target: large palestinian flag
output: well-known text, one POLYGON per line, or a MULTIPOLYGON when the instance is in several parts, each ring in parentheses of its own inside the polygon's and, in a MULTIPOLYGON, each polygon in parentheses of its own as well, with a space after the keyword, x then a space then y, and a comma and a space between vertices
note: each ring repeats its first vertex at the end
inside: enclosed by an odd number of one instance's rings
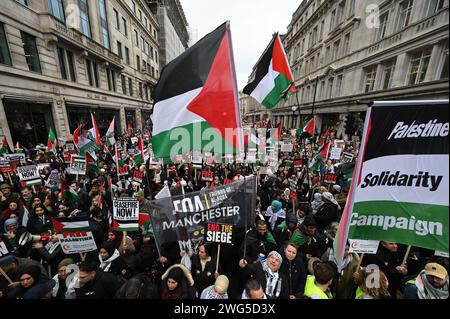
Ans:
POLYGON ((445 252, 449 252, 449 141, 448 137, 449 117, 448 99, 444 101, 420 101, 376 102, 367 112, 362 144, 347 203, 342 216, 335 246, 338 262, 342 262, 347 239, 381 240, 399 243, 445 252))
POLYGON ((279 36, 280 35, 276 34, 256 66, 255 75, 252 81, 243 89, 243 93, 251 96, 257 100, 262 105, 269 109, 271 109, 277 105, 281 98, 287 97, 291 93, 295 93, 295 87, 292 73, 289 66, 289 63, 279 36))
POLYGON ((231 134, 225 134, 235 129, 242 128, 236 79, 232 53, 231 36, 229 22, 226 22, 201 40, 163 68, 159 81, 155 88, 153 96, 154 102, 152 143, 155 156, 164 158, 173 157, 178 154, 183 154, 191 150, 201 151, 208 147, 215 145, 214 149, 209 151, 222 154, 227 153, 236 153, 242 146, 242 131, 237 134, 239 138, 231 134))

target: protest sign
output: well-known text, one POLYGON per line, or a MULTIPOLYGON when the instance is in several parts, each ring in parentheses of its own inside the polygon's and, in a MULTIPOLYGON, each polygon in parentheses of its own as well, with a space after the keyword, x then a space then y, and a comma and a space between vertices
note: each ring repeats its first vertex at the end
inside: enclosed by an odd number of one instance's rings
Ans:
POLYGON ((349 252, 352 253, 376 254, 377 252, 380 241, 368 240, 363 240, 351 239, 349 240, 350 244, 350 247, 349 252))
POLYGON ((21 166, 22 165, 26 165, 26 157, 24 153, 15 153, 13 154, 5 154, 3 155, 4 159, 5 159, 11 162, 15 162, 20 161, 21 166))
POLYGON ((139 223, 139 202, 134 198, 117 198, 113 200, 113 226, 116 231, 138 231, 139 223))
POLYGON ((282 146, 281 147, 280 151, 283 152, 292 152, 293 150, 293 144, 291 143, 288 144, 284 143, 280 145, 282 146))
POLYGON ((13 166, 12 168, 9 160, 0 160, 0 171, 4 173, 10 173, 14 172, 13 166))
POLYGON ((41 184, 41 180, 40 175, 38 171, 37 165, 29 165, 27 166, 21 166, 17 168, 17 172, 19 176, 20 181, 22 182, 22 186, 26 186, 39 185, 41 184))
POLYGON ((205 226, 205 241, 209 243, 229 244, 233 244, 232 243, 233 224, 206 223, 205 226))
POLYGON ((343 163, 349 163, 353 161, 354 157, 354 155, 350 153, 346 152, 344 152, 342 153, 343 157, 341 161, 343 163))
POLYGON ((97 247, 89 224, 88 217, 73 217, 69 218, 52 218, 53 225, 59 239, 63 252, 67 254, 84 253, 96 250, 97 247))
POLYGON ((337 176, 334 174, 326 173, 324 176, 324 183, 331 184, 336 184, 337 180, 337 176))
POLYGON ((245 226, 254 222, 256 190, 256 176, 251 176, 236 182, 213 188, 206 189, 202 191, 187 193, 184 195, 168 197, 156 200, 150 202, 151 220, 157 244, 160 247, 170 242, 189 241, 194 245, 204 239, 202 233, 207 222, 214 223, 220 223, 232 225, 234 230, 244 230, 245 226))
POLYGON ((84 175, 86 172, 86 160, 84 156, 72 155, 71 156, 71 161, 67 171, 69 174, 80 175, 84 175))
POLYGON ((52 170, 45 184, 45 186, 50 188, 53 187, 57 187, 59 188, 60 179, 60 175, 58 170, 52 170))
POLYGON ((438 251, 436 250, 434 255, 439 257, 443 257, 447 258, 449 257, 449 253, 447 252, 438 251))
POLYGON ((294 168, 298 168, 302 167, 303 162, 302 159, 294 159, 293 164, 294 164, 294 168))
POLYGON ((202 170, 202 180, 207 181, 213 181, 213 177, 214 173, 211 171, 206 170, 202 170))
POLYGON ((0 234, 0 260, 4 257, 10 255, 13 250, 13 248, 10 244, 8 239, 2 234, 0 234))
POLYGON ((330 152, 330 156, 329 159, 334 160, 340 160, 341 154, 342 154, 342 150, 341 148, 333 147, 332 147, 330 152))
POLYGON ((345 235, 338 239, 340 259, 346 242, 345 234, 351 239, 383 240, 446 252, 449 248, 449 166, 444 164, 449 162, 449 140, 448 136, 449 110, 448 101, 428 101, 374 102, 373 106, 368 108, 360 152, 360 157, 354 174, 360 178, 353 178, 349 198, 340 225, 339 233, 345 235))
POLYGON ((143 173, 142 173, 139 171, 134 171, 133 176, 133 181, 137 182, 141 184, 142 184, 143 180, 143 173))

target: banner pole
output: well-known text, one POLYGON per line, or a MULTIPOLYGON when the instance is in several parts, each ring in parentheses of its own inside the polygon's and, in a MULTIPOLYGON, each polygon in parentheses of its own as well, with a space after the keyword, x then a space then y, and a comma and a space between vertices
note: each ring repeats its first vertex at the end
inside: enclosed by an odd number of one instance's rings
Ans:
POLYGON ((11 187, 13 187, 13 184, 11 176, 9 171, 7 174, 8 174, 9 180, 11 184, 11 187))
POLYGON ((359 270, 363 259, 365 254, 366 253, 362 253, 359 257, 359 259, 356 269, 359 270))
POLYGON ((401 265, 404 266, 406 265, 406 262, 410 252, 412 246, 410 244, 407 249, 401 265))
MULTIPOLYGON (((123 246, 127 245, 126 244, 127 231, 123 231, 123 235, 122 242, 123 246)), ((124 248, 123 253, 126 253, 126 249, 124 248)))
POLYGON ((216 268, 215 272, 218 272, 219 263, 220 255, 220 251, 221 245, 219 242, 218 246, 217 257, 216 264, 216 268))
POLYGON ((14 283, 6 273, 0 265, 0 273, 7 279, 10 284, 13 284, 14 283))

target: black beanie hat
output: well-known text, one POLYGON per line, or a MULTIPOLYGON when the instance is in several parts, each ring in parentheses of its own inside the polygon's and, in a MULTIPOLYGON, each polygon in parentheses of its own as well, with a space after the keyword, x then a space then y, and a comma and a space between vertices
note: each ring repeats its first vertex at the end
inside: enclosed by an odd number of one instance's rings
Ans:
POLYGON ((303 225, 308 226, 317 226, 317 224, 314 217, 312 216, 314 215, 307 215, 304 220, 303 223, 303 225))

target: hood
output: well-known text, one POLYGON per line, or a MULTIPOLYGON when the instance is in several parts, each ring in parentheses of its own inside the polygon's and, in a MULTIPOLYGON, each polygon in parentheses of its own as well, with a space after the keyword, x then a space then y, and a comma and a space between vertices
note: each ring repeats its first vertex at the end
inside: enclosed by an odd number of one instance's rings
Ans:
POLYGON ((191 273, 188 268, 181 264, 175 264, 168 268, 162 276, 162 281, 166 280, 171 269, 177 267, 181 268, 181 269, 183 272, 186 280, 188 284, 188 286, 192 286, 194 285, 194 281, 191 273))

